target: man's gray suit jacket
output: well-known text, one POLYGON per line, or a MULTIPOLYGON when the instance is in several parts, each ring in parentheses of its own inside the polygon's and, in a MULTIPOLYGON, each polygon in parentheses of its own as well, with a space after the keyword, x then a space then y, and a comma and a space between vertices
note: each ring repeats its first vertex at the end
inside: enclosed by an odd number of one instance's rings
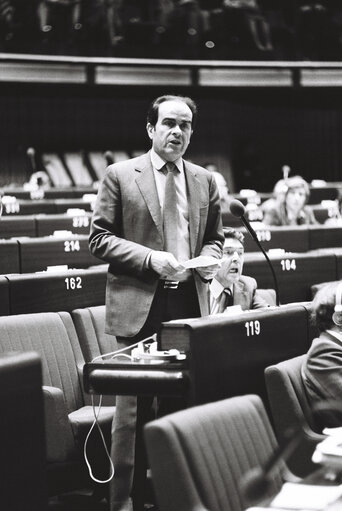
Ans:
MULTIPOLYGON (((146 321, 157 286, 159 278, 158 274, 147 267, 146 258, 151 250, 163 250, 164 242, 163 238, 162 215, 149 152, 139 157, 109 166, 99 189, 90 230, 89 244, 92 254, 109 264, 106 292, 106 332, 115 336, 130 337, 138 333, 146 321)), ((184 168, 187 186, 189 206, 190 250, 191 258, 200 255, 208 255, 221 258, 224 238, 221 219, 219 196, 215 180, 211 173, 199 166, 184 160, 184 168)), ((206 300, 206 284, 195 274, 195 280, 201 311, 206 300)))

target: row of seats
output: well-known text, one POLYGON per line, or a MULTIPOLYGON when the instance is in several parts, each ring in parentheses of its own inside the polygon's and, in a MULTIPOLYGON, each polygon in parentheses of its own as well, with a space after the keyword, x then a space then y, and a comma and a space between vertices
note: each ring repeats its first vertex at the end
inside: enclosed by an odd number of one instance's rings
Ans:
MULTIPOLYGON (((88 481, 82 454, 83 442, 93 420, 93 414, 89 402, 89 396, 84 392, 82 383, 84 362, 90 362, 95 356, 113 351, 116 347, 115 338, 104 333, 104 322, 105 306, 100 306, 75 310, 70 314, 66 312, 29 314, 0 317, 0 347, 1 353, 12 351, 34 351, 40 354, 42 365, 47 449, 49 494, 51 495, 80 487, 88 481)), ((233 378, 225 385, 225 391, 233 395, 238 395, 246 391, 260 387, 260 373, 269 363, 305 352, 308 346, 308 336, 301 335, 308 330, 305 326, 308 312, 305 305, 297 305, 270 312, 255 311, 255 317, 248 316, 249 321, 259 320, 261 326, 256 347, 254 336, 247 335, 245 325, 246 317, 234 318, 225 318, 224 328, 220 319, 211 318, 211 324, 214 331, 224 333, 224 337, 220 334, 211 337, 207 327, 203 330, 199 350, 193 362, 197 389, 215 388, 220 393, 213 397, 220 398, 223 390, 217 383, 220 378, 217 371, 211 372, 207 365, 208 358, 203 350, 210 350, 216 361, 221 360, 219 366, 226 375, 236 370, 237 357, 231 356, 221 356, 222 350, 230 350, 232 356, 236 345, 234 336, 228 336, 229 327, 237 330, 237 321, 245 332, 245 343, 249 344, 251 355, 251 365, 241 361, 242 368, 234 386, 230 388, 233 378), (295 328, 295 322, 288 319, 294 315, 303 322, 303 329, 295 328), (207 367, 204 373, 205 377, 200 381, 204 363, 207 367), (251 379, 241 377, 247 369, 251 379), (255 358, 256 349, 260 355, 255 358), (216 344, 212 346, 213 337, 216 344)), ((102 451, 96 438, 91 448, 93 463, 108 473, 108 462, 101 457, 102 451)), ((103 407, 100 420, 109 441, 110 426, 114 411, 113 403, 103 407)))
POLYGON ((286 465, 296 476, 304 477, 316 470, 318 466, 310 461, 314 449, 325 437, 315 431, 315 424, 305 394, 301 378, 301 367, 306 355, 302 355, 265 368, 266 384, 271 404, 271 417, 267 415, 264 404, 259 396, 250 394, 217 401, 164 417, 145 425, 145 440, 152 471, 153 482, 158 505, 164 511, 179 511, 199 508, 232 511, 241 511, 250 506, 267 502, 280 490, 282 483, 293 478, 282 460, 275 464, 271 472, 264 472, 270 460, 278 460, 279 448, 286 457, 286 465), (289 433, 296 448, 290 455, 289 444, 289 433), (275 425, 276 439, 271 422, 275 425))
POLYGON ((10 215, 2 217, 0 223, 0 239, 5 239, 24 236, 37 237, 50 236, 56 231, 69 231, 75 234, 89 234, 91 216, 90 212, 80 211, 76 210, 68 213, 27 215, 10 215))
MULTIPOLYGON (((85 438, 94 419, 90 398, 83 390, 82 378, 83 364, 103 352, 113 351, 116 347, 115 337, 107 336, 104 332, 104 306, 73 311, 72 315, 66 312, 29 314, 0 317, 0 352, 37 352, 41 358, 45 422, 48 489, 49 495, 55 495, 68 491, 89 486, 90 482, 83 456, 83 447, 85 438)), ((94 429, 96 433, 91 436, 88 455, 93 467, 95 477, 102 478, 108 477, 109 467, 100 438, 94 429)), ((98 420, 109 446, 112 419, 115 411, 115 401, 113 397, 102 408, 98 420)), ((8 411, 16 408, 12 402, 8 411)), ((6 459, 10 459, 11 453, 7 452, 6 459)))

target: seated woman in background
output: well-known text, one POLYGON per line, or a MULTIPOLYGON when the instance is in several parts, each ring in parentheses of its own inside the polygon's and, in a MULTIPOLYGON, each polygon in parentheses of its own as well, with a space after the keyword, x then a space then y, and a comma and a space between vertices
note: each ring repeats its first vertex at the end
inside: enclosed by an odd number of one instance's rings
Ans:
MULTIPOLYGON (((341 402, 342 380, 342 281, 330 283, 322 287, 317 293, 312 304, 313 319, 320 333, 319 337, 314 339, 308 353, 307 358, 302 367, 302 376, 308 399, 313 410, 319 405, 329 405, 329 401, 337 401, 341 402)), ((314 414, 322 427, 335 427, 342 426, 342 412, 333 413, 323 410, 314 414)))
POLYGON ((277 226, 288 225, 294 225, 317 224, 317 222, 312 211, 306 206, 310 194, 309 185, 301 176, 294 176, 286 180, 286 190, 282 199, 271 207, 265 211, 263 222, 267 225, 273 225, 277 226))
POLYGON ((338 192, 338 195, 336 201, 336 210, 334 205, 334 211, 333 215, 328 218, 324 223, 324 225, 338 227, 342 226, 342 191, 341 188, 338 192))

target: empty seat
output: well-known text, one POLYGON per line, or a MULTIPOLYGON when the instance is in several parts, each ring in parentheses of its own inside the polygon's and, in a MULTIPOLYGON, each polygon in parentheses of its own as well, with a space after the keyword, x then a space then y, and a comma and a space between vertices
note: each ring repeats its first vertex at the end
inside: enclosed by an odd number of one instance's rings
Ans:
POLYGON ((45 169, 50 178, 51 181, 55 187, 69 187, 73 185, 72 181, 61 160, 57 153, 47 153, 42 155, 42 162, 45 169))
POLYGON ((117 349, 116 337, 105 333, 105 305, 99 305, 101 306, 79 308, 72 311, 72 316, 80 343, 81 349, 86 362, 91 362, 96 357, 111 352, 117 349))
POLYGON ((288 442, 288 435, 297 432, 302 435, 302 439, 295 451, 289 459, 287 463, 291 471, 298 476, 303 477, 313 471, 317 467, 311 462, 311 457, 317 443, 323 440, 324 436, 318 433, 319 429, 315 424, 306 395, 301 374, 301 368, 306 355, 302 355, 279 363, 266 368, 265 373, 266 384, 272 416, 278 441, 281 445, 288 442))
POLYGON ((92 151, 88 153, 88 157, 91 165, 95 172, 98 180, 101 180, 104 176, 107 166, 107 162, 105 157, 103 153, 99 151, 92 151))
MULTIPOLYGON (((193 511, 197 510, 224 511, 241 511, 247 507, 241 485, 244 476, 253 468, 262 466, 273 454, 277 445, 272 428, 261 400, 257 395, 246 395, 195 407, 172 414, 151 422, 145 426, 145 437, 157 502, 160 511, 193 511)), ((282 480, 279 472, 275 471, 273 478, 267 492, 269 496, 281 489, 282 480)))
POLYGON ((81 153, 75 152, 64 152, 64 158, 69 171, 76 186, 88 186, 92 185, 93 181, 88 169, 85 164, 81 153))
MULTIPOLYGON (((83 445, 85 437, 94 419, 92 407, 87 405, 88 397, 83 393, 82 384, 82 371, 84 360, 79 345, 76 332, 70 315, 64 311, 60 313, 45 313, 29 314, 0 317, 0 352, 17 351, 35 351, 40 355, 42 362, 47 456, 48 482, 49 495, 53 495, 78 488, 90 483, 83 458, 83 445)), ((115 407, 103 407, 98 420, 103 427, 108 443, 110 439, 111 423, 115 407)), ((93 452, 104 453, 94 436, 93 452)), ((107 459, 93 460, 97 463, 102 462, 104 472, 108 475, 107 459)))

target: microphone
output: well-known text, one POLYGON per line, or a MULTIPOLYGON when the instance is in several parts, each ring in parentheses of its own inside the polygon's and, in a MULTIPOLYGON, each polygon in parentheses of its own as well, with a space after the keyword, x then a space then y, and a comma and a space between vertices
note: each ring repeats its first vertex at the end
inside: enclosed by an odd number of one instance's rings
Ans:
POLYGON ((35 157, 35 150, 33 147, 29 147, 26 152, 27 155, 29 160, 32 173, 34 173, 37 171, 35 157))
POLYGON ((256 467, 248 471, 243 478, 240 484, 240 488, 247 502, 251 504, 259 502, 266 497, 274 482, 273 474, 278 467, 288 459, 300 443, 305 432, 305 428, 295 431, 289 430, 287 434, 287 438, 284 444, 278 447, 272 455, 266 462, 263 467, 256 467))
POLYGON ((112 152, 108 150, 104 153, 104 157, 106 161, 107 165, 108 166, 114 163, 114 156, 112 152))
POLYGON ((275 272, 271 262, 267 254, 260 243, 254 230, 247 219, 244 217, 245 212, 245 208, 243 204, 239 201, 235 199, 233 199, 230 204, 230 211, 235 217, 240 218, 259 248, 263 254, 270 268, 273 277, 276 296, 276 304, 278 307, 280 303, 279 298, 279 293, 278 284, 275 272))

